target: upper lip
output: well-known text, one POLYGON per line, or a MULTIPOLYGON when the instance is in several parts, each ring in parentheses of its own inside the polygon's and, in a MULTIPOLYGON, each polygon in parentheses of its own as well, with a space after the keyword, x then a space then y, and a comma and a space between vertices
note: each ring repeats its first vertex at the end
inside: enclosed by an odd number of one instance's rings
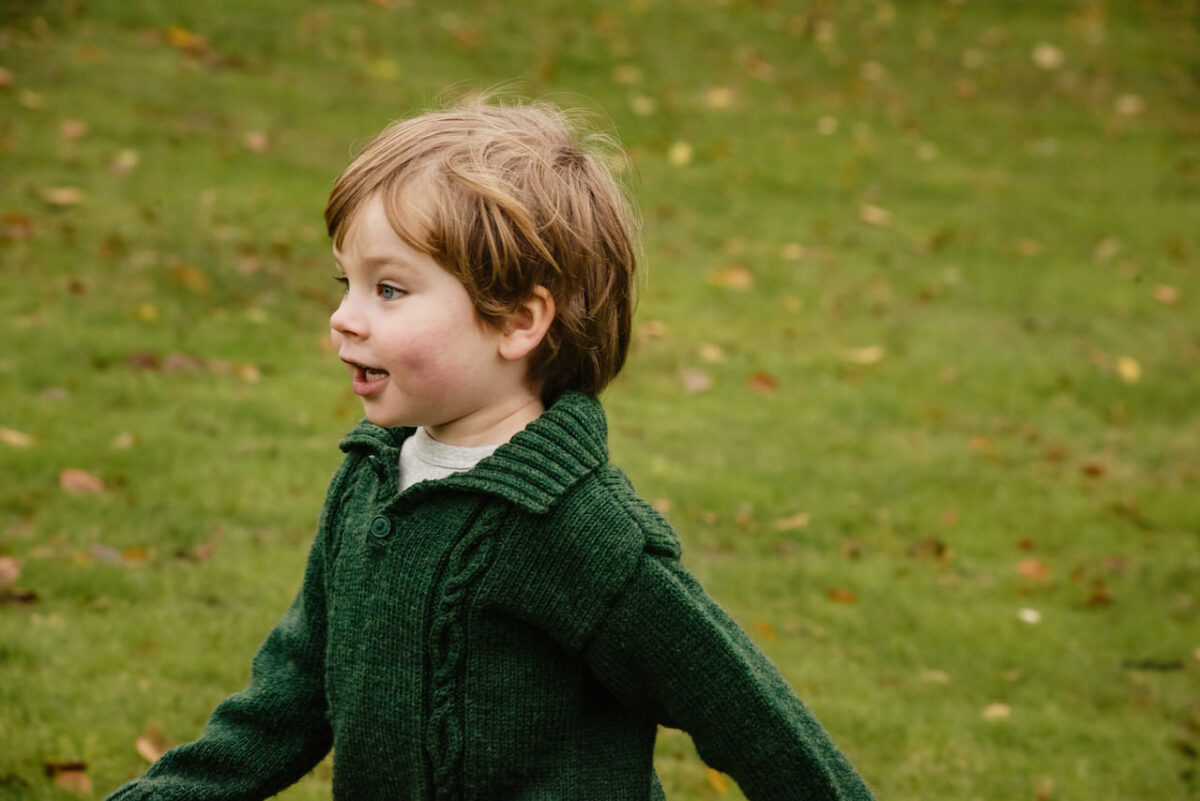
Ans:
POLYGON ((370 370, 380 372, 385 372, 380 368, 374 367, 365 363, 351 359, 345 356, 339 355, 339 358, 346 364, 353 367, 364 370, 370 370))

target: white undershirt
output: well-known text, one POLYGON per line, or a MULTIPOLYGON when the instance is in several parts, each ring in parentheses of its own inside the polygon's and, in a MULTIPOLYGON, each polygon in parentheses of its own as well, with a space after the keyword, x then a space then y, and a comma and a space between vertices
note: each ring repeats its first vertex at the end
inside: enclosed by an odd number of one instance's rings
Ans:
POLYGON ((400 491, 404 490, 421 481, 444 478, 453 474, 471 469, 480 461, 493 453, 499 445, 491 445, 472 447, 453 446, 437 441, 421 427, 402 444, 400 459, 400 491))

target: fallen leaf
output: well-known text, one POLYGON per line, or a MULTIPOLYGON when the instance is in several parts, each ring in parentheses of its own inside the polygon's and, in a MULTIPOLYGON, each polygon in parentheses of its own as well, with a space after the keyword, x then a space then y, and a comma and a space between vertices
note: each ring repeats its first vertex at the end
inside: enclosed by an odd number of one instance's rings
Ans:
POLYGON ((1116 361, 1116 370, 1117 374, 1123 382, 1130 384, 1136 383, 1141 379, 1142 371, 1140 363, 1134 358, 1127 356, 1120 356, 1116 361))
POLYGON ((699 355, 702 360, 711 363, 720 363, 725 361, 726 356, 723 350, 720 346, 710 343, 702 343, 699 349, 699 355))
POLYGON ((733 90, 728 87, 718 86, 707 90, 704 98, 705 104, 709 109, 720 110, 727 109, 734 105, 736 96, 733 90))
POLYGON ((268 150, 270 146, 270 139, 268 134, 262 131, 247 131, 243 137, 243 145, 249 150, 256 153, 262 153, 268 150))
POLYGON ((891 212, 880 207, 868 204, 864 204, 859 211, 859 218, 864 222, 874 226, 883 227, 887 226, 891 223, 892 217, 891 212))
POLYGON ((132 448, 136 443, 136 436, 131 432, 121 432, 114 437, 110 444, 110 448, 114 450, 126 450, 132 448))
POLYGON ((154 763, 170 748, 170 744, 158 727, 150 726, 136 739, 136 750, 147 762, 154 763))
POLYGON ((118 152, 109 163, 109 167, 110 171, 118 175, 123 175, 132 172, 140 163, 140 154, 138 150, 127 148, 118 152))
POLYGON ((989 721, 996 721, 1005 720, 1011 717, 1011 708, 1006 704, 998 702, 992 702, 985 707, 982 713, 983 719, 989 721))
POLYGON ((1118 97, 1114 104, 1114 109, 1117 114, 1123 116, 1133 116, 1140 115, 1145 109, 1145 102, 1141 96, 1134 94, 1125 94, 1118 97))
POLYGON ((35 445, 35 440, 32 436, 16 430, 4 427, 0 427, 0 441, 12 447, 21 448, 27 448, 35 445))
POLYGON ((59 207, 67 207, 81 204, 85 199, 85 195, 82 190, 76 187, 52 187, 43 190, 42 195, 43 200, 49 205, 59 207))
POLYGON ((886 351, 882 346, 876 345, 849 349, 843 352, 842 357, 844 361, 854 364, 868 366, 877 364, 884 360, 886 356, 886 351))
POLYGON ((749 376, 748 381, 749 386, 753 391, 765 394, 769 394, 777 392, 779 388, 777 379, 769 373, 760 371, 754 373, 749 376))
POLYGON ((1063 64, 1065 60, 1065 55, 1062 50, 1053 44, 1043 42, 1036 45, 1032 50, 1031 57, 1035 65, 1044 70, 1054 70, 1060 68, 1063 64))
POLYGON ((694 153, 693 147, 688 143, 683 141, 679 141, 672 144, 668 152, 668 160, 671 165, 679 167, 685 166, 690 163, 693 157, 694 153))
POLYGON ((44 763, 44 769, 47 776, 52 777, 57 786, 74 794, 87 796, 93 793, 93 784, 87 773, 87 764, 81 761, 59 763, 49 762, 44 763))
POLYGON ((248 383, 258 383, 261 379, 261 369, 255 365, 246 363, 235 363, 233 366, 233 373, 242 380, 248 383))
POLYGON ((9 241, 25 241, 31 238, 33 233, 32 221, 29 215, 22 212, 7 211, 3 213, 2 218, 3 227, 0 231, 0 238, 9 241))
POLYGON ((767 621, 759 620, 754 623, 757 632, 766 640, 776 640, 778 636, 777 632, 773 626, 767 621))
POLYGON ((728 794, 730 787, 729 780, 725 775, 714 769, 708 767, 707 771, 708 783, 718 794, 723 795, 728 794))
POLYGON ((68 141, 73 141, 81 139, 88 133, 89 127, 86 122, 78 120, 65 120, 60 124, 59 133, 61 138, 68 141))
POLYGON ((149 549, 143 547, 130 547, 123 550, 121 554, 123 561, 127 564, 136 564, 144 561, 148 559, 150 555, 149 549))
POLYGON ((195 55, 202 54, 208 50, 208 43, 204 36, 194 33, 180 26, 169 26, 166 32, 167 40, 170 45, 176 48, 195 55))
POLYGON ((803 512, 799 512, 780 519, 775 522, 773 527, 779 531, 790 531, 805 528, 809 525, 810 519, 810 514, 803 512))
POLYGON ((1162 305, 1173 306, 1177 304, 1180 298, 1180 293, 1175 287, 1163 284, 1158 284, 1154 291, 1154 299, 1162 305))
POLYGON ((1020 562, 1017 567, 1017 572, 1024 578, 1039 582, 1045 581, 1049 579, 1051 571, 1049 566, 1040 560, 1036 559, 1027 559, 1020 562))
POLYGON ((1041 622, 1042 616, 1038 610, 1030 608, 1023 608, 1017 611, 1017 616, 1020 621, 1030 625, 1035 625, 1041 622))
POLYGON ((20 565, 15 557, 0 557, 0 587, 6 587, 14 584, 21 575, 20 565))
POLYGON ((104 491, 104 485, 101 479, 92 474, 80 469, 70 468, 62 470, 59 479, 60 488, 69 494, 79 494, 98 493, 104 491))
POLYGON ((744 266, 734 266, 728 268, 711 272, 708 277, 708 282, 714 286, 726 289, 735 289, 739 290, 751 288, 754 283, 754 277, 750 269, 744 266))
POLYGON ((837 603, 848 604, 853 604, 857 603, 857 596, 854 591, 846 588, 835 587, 828 590, 826 596, 829 600, 837 603))
POLYGON ((198 295, 207 295, 211 290, 211 282, 206 273, 188 264, 181 264, 171 268, 171 275, 177 283, 198 295))
POLYGON ((697 393, 705 391, 711 388, 713 382, 711 376, 703 371, 693 368, 684 367, 679 372, 679 376, 685 391, 691 393, 697 393))

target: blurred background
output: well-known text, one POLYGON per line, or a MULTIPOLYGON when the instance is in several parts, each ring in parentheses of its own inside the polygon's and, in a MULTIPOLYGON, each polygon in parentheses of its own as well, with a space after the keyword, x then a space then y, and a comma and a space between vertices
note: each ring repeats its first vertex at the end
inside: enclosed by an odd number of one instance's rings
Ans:
MULTIPOLYGON (((1200 91, 1200 7, 1193 0, 887 1, 653 0, 500 3, 362 0, 171 3, 148 0, 7 0, 0 8, 0 517, 0 799, 101 797, 172 744, 195 738, 215 704, 247 683, 250 657, 295 592, 340 438, 361 411, 328 344, 328 316, 339 296, 321 215, 333 179, 387 122, 485 90, 578 108, 628 149, 618 166, 645 223, 635 347, 625 373, 606 393, 613 458, 680 531, 686 563, 770 656, 884 799, 1200 799, 1200 91)), ((740 799, 735 782, 703 765, 685 734, 663 730, 656 761, 670 799, 740 799)), ((330 798, 327 762, 283 798, 330 798)))

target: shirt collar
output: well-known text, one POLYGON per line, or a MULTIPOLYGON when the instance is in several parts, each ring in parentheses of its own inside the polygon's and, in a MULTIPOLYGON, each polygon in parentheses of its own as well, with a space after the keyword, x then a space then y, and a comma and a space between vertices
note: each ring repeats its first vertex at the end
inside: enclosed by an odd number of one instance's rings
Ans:
MULTIPOLYGON (((534 513, 544 513, 566 491, 582 478, 608 461, 606 419, 600 403, 586 394, 570 392, 562 396, 537 419, 470 470, 433 482, 418 485, 410 489, 413 494, 443 489, 459 489, 496 495, 534 513)), ((385 428, 362 420, 343 440, 340 446, 344 452, 360 451, 387 467, 397 464, 401 445, 415 430, 411 428, 385 428)))

